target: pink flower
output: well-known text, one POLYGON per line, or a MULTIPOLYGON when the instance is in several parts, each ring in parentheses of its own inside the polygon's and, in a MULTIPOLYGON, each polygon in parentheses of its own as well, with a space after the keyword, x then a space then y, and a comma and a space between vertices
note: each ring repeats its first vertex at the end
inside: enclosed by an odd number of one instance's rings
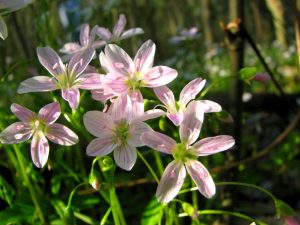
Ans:
POLYGON ((54 122, 57 120, 60 115, 60 107, 58 103, 51 103, 47 105, 40 109, 38 115, 26 108, 15 103, 11 105, 11 110, 21 122, 17 122, 10 125, 5 130, 0 133, 0 142, 7 144, 12 144, 24 142, 32 137, 31 148, 31 156, 34 163, 37 167, 42 168, 46 163, 48 158, 49 152, 49 146, 48 142, 46 138, 53 142, 57 144, 62 145, 68 146, 76 144, 78 142, 78 138, 75 133, 65 126, 54 122))
POLYGON ((255 74, 255 75, 252 79, 252 80, 263 83, 268 81, 272 79, 271 78, 270 75, 266 72, 261 72, 263 73, 259 73, 255 74))
POLYGON ((140 139, 141 134, 146 131, 150 131, 152 129, 143 121, 160 116, 161 116, 163 112, 159 110, 153 110, 145 112, 137 112, 133 107, 132 101, 128 95, 123 95, 113 101, 113 103, 107 113, 99 111, 89 111, 84 116, 84 125, 88 131, 96 137, 87 147, 87 155, 92 156, 104 156, 114 152, 114 158, 117 165, 124 170, 131 170, 135 163, 137 158, 136 147, 141 147, 143 144, 140 139))
POLYGON ((206 156, 229 149, 234 145, 234 140, 231 136, 223 135, 205 138, 195 143, 199 136, 204 117, 204 113, 201 106, 201 103, 197 101, 193 101, 188 105, 182 122, 180 128, 180 135, 181 143, 177 144, 175 140, 161 133, 152 131, 146 132, 142 134, 141 139, 145 145, 164 153, 173 155, 174 159, 166 168, 163 174, 157 189, 156 194, 158 201, 165 204, 171 201, 178 193, 183 185, 186 174, 186 170, 197 186, 201 194, 208 198, 212 197, 215 193, 215 185, 212 178, 204 165, 197 160, 197 156, 206 156))
POLYGON ((64 65, 61 59, 54 50, 48 47, 38 48, 37 52, 40 63, 44 66, 53 77, 43 76, 37 76, 27 79, 21 83, 18 89, 19 94, 31 92, 43 92, 52 91, 57 89, 61 89, 62 96, 69 104, 72 109, 77 109, 79 102, 80 94, 78 89, 84 89, 88 90, 99 89, 101 86, 100 75, 96 73, 84 73, 84 71, 92 59, 95 53, 93 49, 87 49, 78 53, 74 54, 68 64, 64 65))
POLYGON ((285 224, 288 225, 300 225, 300 224, 296 217, 294 216, 288 216, 284 217, 285 224))
POLYGON ((139 34, 143 34, 144 32, 142 28, 132 28, 128 30, 124 31, 125 26, 127 22, 126 19, 125 15, 121 14, 119 17, 119 18, 113 29, 113 30, 112 34, 107 28, 101 27, 97 27, 97 29, 95 31, 98 36, 107 43, 110 43, 128 38, 139 34))
MULTIPOLYGON (((176 102, 172 91, 166 86, 162 86, 154 88, 154 91, 156 95, 164 104, 167 109, 167 117, 173 122, 175 126, 179 126, 182 122, 184 113, 188 104, 191 100, 195 99, 196 95, 202 90, 204 86, 206 81, 201 78, 196 78, 187 84, 183 89, 180 94, 179 100, 180 101, 176 102)), ((222 110, 221 106, 213 101, 205 100, 198 100, 201 104, 202 109, 206 113, 214 112, 218 112, 222 110)))

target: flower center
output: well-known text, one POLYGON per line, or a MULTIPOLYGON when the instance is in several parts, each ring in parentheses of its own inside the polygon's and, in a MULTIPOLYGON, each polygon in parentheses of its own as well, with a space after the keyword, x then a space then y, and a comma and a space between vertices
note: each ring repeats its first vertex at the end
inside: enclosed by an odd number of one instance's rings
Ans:
POLYGON ((194 155, 193 155, 191 150, 186 148, 186 145, 179 143, 180 144, 176 144, 173 150, 173 156, 176 161, 180 161, 184 163, 189 159, 196 159, 198 158, 194 155))
POLYGON ((116 127, 115 132, 115 144, 116 142, 119 146, 126 143, 129 135, 129 126, 125 121, 121 121, 116 127))
POLYGON ((46 127, 47 127, 45 122, 39 119, 32 121, 31 126, 33 131, 34 130, 35 132, 39 131, 42 131, 44 134, 46 131, 46 127))
POLYGON ((68 69, 66 68, 65 72, 62 73, 58 75, 57 80, 58 80, 58 84, 60 89, 68 89, 72 87, 74 85, 75 77, 73 73, 69 73, 68 69))
POLYGON ((127 76, 127 80, 125 81, 127 86, 132 90, 134 91, 140 89, 141 85, 142 87, 142 82, 143 76, 141 72, 139 71, 134 72, 136 73, 130 74, 127 76))

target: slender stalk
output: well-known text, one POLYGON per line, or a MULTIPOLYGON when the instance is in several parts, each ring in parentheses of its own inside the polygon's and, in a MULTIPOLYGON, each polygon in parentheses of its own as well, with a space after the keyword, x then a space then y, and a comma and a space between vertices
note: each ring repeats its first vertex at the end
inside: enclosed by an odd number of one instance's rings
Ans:
POLYGON ((147 167, 157 183, 159 183, 159 180, 157 176, 154 171, 150 165, 147 161, 139 151, 137 151, 138 155, 147 167))
POLYGON ((157 166, 158 170, 161 176, 163 174, 164 168, 160 155, 158 151, 153 151, 154 157, 155 155, 155 159, 157 166))
POLYGON ((14 145, 13 146, 14 150, 16 154, 20 167, 20 171, 22 175, 29 190, 30 195, 33 202, 35 206, 36 210, 36 211, 41 222, 41 224, 45 225, 47 224, 44 217, 43 212, 41 208, 37 198, 35 194, 36 194, 36 191, 35 191, 33 186, 32 185, 29 177, 26 171, 26 166, 24 162, 23 157, 20 151, 21 150, 14 145))
POLYGON ((67 208, 70 208, 71 207, 71 203, 74 195, 77 190, 82 186, 87 185, 85 184, 90 184, 88 182, 85 182, 78 184, 72 191, 70 194, 68 201, 67 208))
POLYGON ((110 206, 109 208, 105 214, 104 215, 100 223, 100 225, 104 225, 106 222, 108 218, 108 217, 110 214, 112 210, 112 209, 110 206))
POLYGON ((110 200, 112 211, 113 216, 115 224, 118 225, 126 225, 126 223, 120 204, 118 198, 116 194, 115 189, 114 187, 110 187, 109 194, 110 192, 110 200))

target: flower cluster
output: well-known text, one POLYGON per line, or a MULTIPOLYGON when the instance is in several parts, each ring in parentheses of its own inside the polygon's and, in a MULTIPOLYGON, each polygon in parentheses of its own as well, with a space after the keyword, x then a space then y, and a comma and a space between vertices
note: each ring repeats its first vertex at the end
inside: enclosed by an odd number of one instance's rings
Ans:
MULTIPOLYGON (((68 63, 64 64, 62 59, 51 47, 38 48, 37 53, 39 61, 52 76, 36 76, 23 81, 18 88, 18 93, 55 91, 60 88, 62 98, 68 102, 70 107, 75 111, 79 106, 80 95, 79 89, 91 90, 93 99, 101 101, 106 106, 103 111, 87 111, 83 117, 83 123, 86 129, 96 138, 89 143, 86 150, 87 155, 101 157, 112 153, 116 164, 123 169, 129 171, 133 168, 137 158, 137 147, 148 146, 153 149, 173 156, 174 160, 167 166, 163 174, 156 193, 158 200, 163 203, 168 203, 177 195, 185 179, 187 172, 205 197, 210 198, 215 192, 215 185, 206 167, 196 159, 200 156, 205 156, 229 149, 234 145, 234 140, 231 136, 225 135, 205 138, 197 141, 204 119, 204 113, 218 112, 222 110, 220 104, 207 100, 197 100, 196 96, 203 88, 206 81, 201 78, 196 78, 186 85, 181 92, 177 103, 172 92, 166 85, 173 81, 178 75, 176 70, 167 66, 153 66, 156 46, 151 40, 146 41, 139 49, 133 59, 118 45, 108 43, 123 39, 142 32, 140 28, 136 28, 123 32, 126 22, 125 16, 121 15, 112 33, 106 28, 95 26, 90 33, 88 24, 83 25, 80 34, 80 45, 67 43, 62 51, 69 54, 68 63), (154 131, 145 121, 159 117, 165 114, 172 121, 175 126, 179 126, 180 143, 161 133, 154 131), (144 88, 150 88, 164 105, 162 107, 167 111, 155 108, 145 112, 144 105, 144 98, 140 89, 144 88), (95 58, 96 48, 105 44, 104 50, 99 55, 99 61, 106 74, 99 74, 88 69, 89 63, 95 58)), ((47 162, 49 151, 49 146, 46 138, 57 144, 64 145, 72 145, 77 143, 78 139, 77 135, 68 128, 55 122, 60 114, 60 105, 56 102, 44 106, 37 115, 28 109, 16 104, 11 105, 11 110, 22 122, 15 123, 6 128, 0 135, 0 142, 10 144, 24 142, 32 137, 31 148, 32 160, 37 167, 43 167, 47 162)))

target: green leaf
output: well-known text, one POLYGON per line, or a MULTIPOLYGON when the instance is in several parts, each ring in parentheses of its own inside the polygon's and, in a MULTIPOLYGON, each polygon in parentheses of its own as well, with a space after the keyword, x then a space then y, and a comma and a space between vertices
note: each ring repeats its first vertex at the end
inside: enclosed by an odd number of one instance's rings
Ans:
POLYGON ((161 212, 163 209, 163 205, 159 203, 156 199, 156 197, 153 197, 150 201, 146 208, 145 209, 142 215, 141 222, 142 225, 154 225, 158 224, 161 219, 161 212))
POLYGON ((247 83, 249 83, 249 79, 250 80, 255 76, 257 72, 257 68, 255 67, 244 67, 246 68, 242 68, 238 73, 239 74, 239 78, 246 82, 247 83))
POLYGON ((233 119, 230 113, 226 111, 224 109, 220 112, 217 112, 213 114, 218 118, 216 119, 218 119, 223 122, 228 123, 233 123, 233 119))
POLYGON ((14 189, 10 186, 2 176, 0 176, 0 198, 6 202, 11 206, 12 205, 12 201, 15 194, 15 193, 14 189))
POLYGON ((35 213, 35 210, 33 206, 31 205, 24 204, 20 203, 18 203, 13 206, 13 207, 5 209, 0 212, 0 224, 32 224, 33 220, 33 217, 35 213))
POLYGON ((184 202, 182 203, 182 207, 185 213, 187 213, 187 215, 188 215, 192 218, 197 218, 199 216, 198 212, 190 203, 184 202))
POLYGON ((286 203, 281 200, 277 199, 275 202, 275 206, 277 215, 281 217, 285 217, 294 216, 296 214, 294 210, 286 203))

